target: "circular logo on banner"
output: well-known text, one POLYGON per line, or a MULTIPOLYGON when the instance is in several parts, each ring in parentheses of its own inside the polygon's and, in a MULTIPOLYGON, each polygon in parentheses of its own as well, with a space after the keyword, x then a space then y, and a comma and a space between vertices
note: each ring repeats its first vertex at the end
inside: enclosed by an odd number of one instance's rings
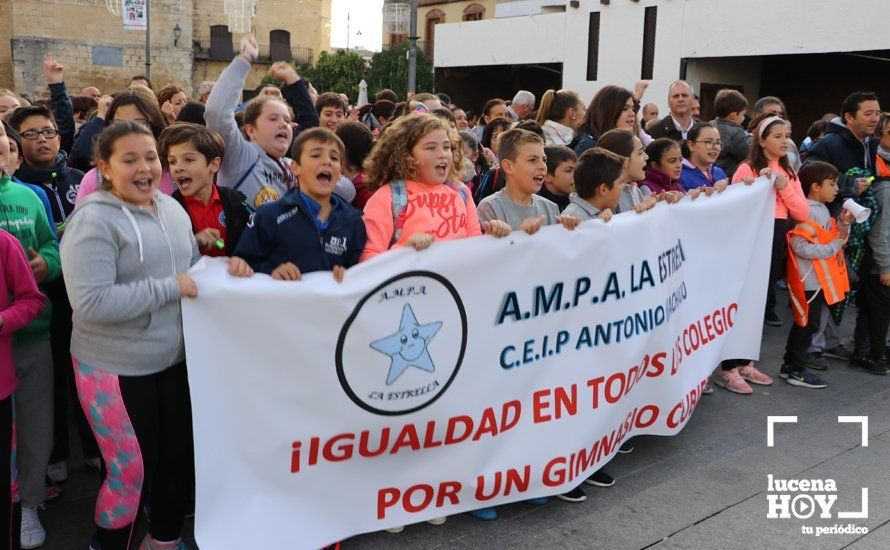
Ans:
POLYGON ((465 353, 467 334, 467 320, 465 308, 454 286, 440 274, 424 271, 411 271, 387 280, 361 299, 341 329, 336 350, 337 373, 342 387, 353 402, 369 412, 389 416, 408 414, 426 407, 443 395, 457 375, 465 353))

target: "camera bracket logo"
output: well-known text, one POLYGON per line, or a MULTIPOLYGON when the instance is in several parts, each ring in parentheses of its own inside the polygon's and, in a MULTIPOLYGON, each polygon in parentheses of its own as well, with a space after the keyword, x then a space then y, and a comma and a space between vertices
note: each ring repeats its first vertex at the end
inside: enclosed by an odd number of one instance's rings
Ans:
POLYGON ((372 413, 387 416, 404 415, 423 409, 441 397, 455 379, 464 357, 467 337, 467 316, 462 300, 453 285, 441 275, 426 271, 410 271, 388 279, 362 298, 343 325, 337 342, 336 361, 338 378, 347 396, 358 406, 372 413))
MULTIPOLYGON (((832 511, 838 499, 838 489, 836 481, 830 478, 812 479, 779 479, 768 473, 767 480, 767 499, 768 509, 766 517, 770 519, 796 519, 800 520, 819 519, 868 519, 868 487, 862 487, 860 497, 860 511, 832 511)), ((849 523, 838 523, 831 525, 801 525, 802 534, 818 536, 836 534, 865 534, 869 532, 867 527, 849 523)), ((767 416, 767 447, 775 447, 774 426, 779 423, 797 423, 797 416, 767 416)), ((868 447, 868 416, 838 416, 838 423, 859 423, 861 427, 861 447, 868 447)))

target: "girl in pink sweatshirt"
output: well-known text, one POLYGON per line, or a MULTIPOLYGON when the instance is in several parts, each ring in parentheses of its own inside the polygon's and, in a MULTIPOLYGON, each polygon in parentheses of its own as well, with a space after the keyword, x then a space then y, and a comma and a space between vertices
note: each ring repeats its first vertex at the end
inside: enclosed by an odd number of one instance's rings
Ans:
MULTIPOLYGON (((760 176, 773 177, 776 190, 775 221, 765 316, 765 323, 772 326, 781 326, 781 321, 774 310, 776 304, 775 285, 784 272, 786 249, 786 233, 798 222, 805 221, 809 215, 809 204, 804 194, 799 180, 787 157, 789 128, 785 120, 768 112, 755 118, 751 125, 754 134, 754 138, 748 159, 740 165, 733 176, 733 183, 760 176), (790 214, 794 222, 788 219, 790 214)), ((715 379, 716 384, 734 393, 749 394, 754 391, 749 384, 768 385, 773 383, 772 379, 755 368, 754 362, 748 359, 730 359, 722 362, 715 379)))
MULTIPOLYGON (((45 300, 38 288, 23 249, 17 238, 0 229, 0 494, 6 495, 0 499, 0 537, 5 540, 0 547, 10 548, 19 541, 20 521, 11 520, 13 501, 17 499, 15 481, 11 476, 11 462, 15 447, 12 402, 12 395, 17 385, 12 353, 13 333, 31 323, 43 309, 45 300)), ((6 138, 3 134, 0 145, 7 152, 6 138)), ((4 156, 0 161, 6 162, 4 156)))
MULTIPOLYGON (((447 123, 436 117, 427 114, 417 113, 400 118, 387 127, 365 164, 366 187, 374 193, 365 206, 364 217, 367 233, 367 242, 360 261, 364 261, 392 248, 407 246, 420 250, 427 248, 434 242, 478 236, 483 232, 469 188, 459 181, 459 171, 463 165, 461 139, 447 123)), ((509 235, 509 226, 496 221, 484 224, 486 232, 496 236, 509 235)))

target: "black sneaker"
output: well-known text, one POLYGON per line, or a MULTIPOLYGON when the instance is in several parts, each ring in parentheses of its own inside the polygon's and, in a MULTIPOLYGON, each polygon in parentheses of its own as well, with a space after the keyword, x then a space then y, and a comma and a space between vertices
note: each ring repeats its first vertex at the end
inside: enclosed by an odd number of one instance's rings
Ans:
POLYGON ((821 353, 808 353, 807 367, 815 370, 824 371, 828 369, 828 363, 823 356, 825 352, 821 353))
POLYGON ((594 486, 603 487, 609 487, 615 484, 615 479, 603 470, 602 469, 595 472, 589 477, 585 481, 586 483, 594 486))
POLYGON ((866 356, 854 356, 850 362, 851 365, 861 367, 867 372, 877 375, 886 375, 890 374, 890 368, 885 363, 878 361, 866 356))
POLYGON ((819 389, 827 387, 827 383, 817 376, 805 370, 799 371, 791 372, 785 380, 791 385, 800 387, 804 387, 814 389, 819 389))
POLYGON ((624 442, 620 447, 617 452, 623 454, 628 454, 633 452, 634 448, 633 445, 628 442, 624 442))
POLYGON ((765 314, 764 323, 769 326, 777 327, 781 327, 783 325, 783 321, 779 317, 774 311, 770 311, 765 314))
POLYGON ((826 357, 833 358, 841 360, 850 361, 853 357, 853 353, 849 351, 847 347, 842 344, 840 344, 833 348, 823 350, 822 355, 826 357))
POLYGON ((784 380, 787 380, 791 374, 795 370, 789 365, 783 364, 780 370, 779 377, 784 380))
POLYGON ((584 502, 587 498, 583 490, 579 486, 564 494, 557 495, 557 498, 569 502, 584 502))

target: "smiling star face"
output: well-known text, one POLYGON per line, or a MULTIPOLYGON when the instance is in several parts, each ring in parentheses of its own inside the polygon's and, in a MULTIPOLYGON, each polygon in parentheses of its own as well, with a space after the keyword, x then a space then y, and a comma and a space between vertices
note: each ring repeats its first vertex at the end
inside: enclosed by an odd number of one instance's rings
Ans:
POLYGON ((391 357, 389 373, 387 377, 387 385, 393 384, 410 366, 429 372, 435 372, 435 367, 427 347, 442 325, 442 321, 426 324, 419 324, 410 305, 405 303, 399 328, 396 333, 382 339, 371 342, 370 347, 375 350, 391 357))

